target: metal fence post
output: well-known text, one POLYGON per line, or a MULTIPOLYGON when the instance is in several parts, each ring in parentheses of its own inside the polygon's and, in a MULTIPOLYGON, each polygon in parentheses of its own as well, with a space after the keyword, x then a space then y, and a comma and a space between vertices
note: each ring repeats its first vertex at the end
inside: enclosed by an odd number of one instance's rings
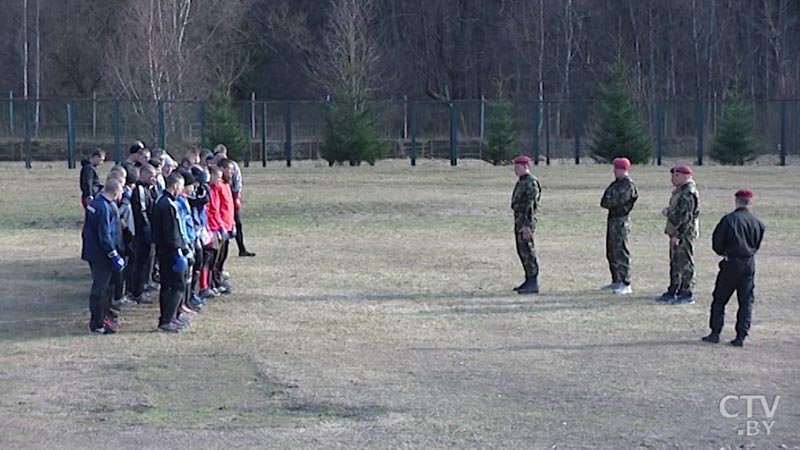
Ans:
POLYGON ((267 104, 265 100, 262 104, 262 113, 261 136, 261 153, 262 167, 266 167, 267 157, 267 104))
POLYGON ((200 127, 200 140, 201 146, 206 145, 205 141, 206 111, 205 112, 206 106, 206 102, 201 100, 200 105, 199 115, 200 127))
POLYGON ((781 100, 780 107, 780 146, 779 150, 780 156, 780 165, 785 167, 786 163, 786 121, 787 117, 786 104, 786 99, 781 100))
POLYGON ((75 156, 76 152, 75 143, 75 122, 74 118, 75 108, 74 100, 69 100, 67 104, 67 137, 68 169, 75 169, 75 156))
POLYGON ((696 118, 697 140, 697 164, 701 166, 703 165, 704 149, 704 107, 703 100, 698 97, 696 104, 696 118))
POLYGON ((534 113, 533 134, 533 145, 534 165, 539 165, 539 156, 540 150, 539 137, 540 133, 539 130, 541 118, 541 101, 538 100, 534 102, 534 108, 533 115, 534 113))
POLYGON ((480 140, 484 139, 485 133, 485 113, 486 103, 485 96, 481 94, 480 105, 480 118, 479 116, 480 124, 480 140))
POLYGON ((165 123, 164 104, 164 100, 158 100, 157 105, 158 127, 158 144, 161 149, 166 149, 165 123))
POLYGON ((96 140, 97 128, 97 95, 96 91, 92 91, 92 138, 96 140))
POLYGON ((121 148, 120 127, 120 104, 119 100, 114 101, 113 119, 114 135, 115 157, 115 161, 119 164, 122 160, 121 148))
POLYGON ((14 108, 13 91, 9 91, 9 133, 12 137, 14 133, 14 108))
POLYGON ((254 97, 255 94, 253 92, 250 102, 246 102, 246 114, 248 117, 248 130, 246 134, 246 138, 247 146, 245 151, 245 155, 243 155, 245 168, 249 167, 252 151, 252 140, 255 135, 255 111, 254 106, 255 102, 254 97))
POLYGON ((454 104, 451 100, 449 103, 448 101, 449 115, 449 119, 450 131, 449 135, 450 155, 450 166, 457 166, 457 122, 456 109, 454 104))
POLYGON ((545 141, 546 161, 546 165, 551 165, 550 148, 550 130, 549 126, 550 110, 550 102, 546 100, 545 105, 545 116, 543 122, 545 133, 545 141))
POLYGON ((29 101, 25 98, 23 107, 24 111, 24 142, 25 164, 26 169, 31 169, 31 147, 30 124, 30 112, 29 101))
POLYGON ((575 138, 574 136, 575 144, 575 154, 574 156, 576 164, 580 164, 580 152, 581 148, 580 137, 582 125, 582 104, 580 101, 576 101, 577 105, 575 108, 575 138))
POLYGON ((291 167, 292 159, 292 106, 291 101, 287 101, 285 113, 285 141, 284 146, 286 162, 287 167, 291 167))
POLYGON ((411 145, 410 154, 411 160, 411 166, 416 166, 417 152, 417 144, 416 139, 417 135, 416 118, 415 110, 413 101, 412 103, 408 103, 408 120, 410 129, 411 145))
POLYGON ((664 104, 662 100, 657 100, 655 104, 655 114, 656 152, 656 163, 659 167, 662 165, 663 145, 663 126, 664 104))

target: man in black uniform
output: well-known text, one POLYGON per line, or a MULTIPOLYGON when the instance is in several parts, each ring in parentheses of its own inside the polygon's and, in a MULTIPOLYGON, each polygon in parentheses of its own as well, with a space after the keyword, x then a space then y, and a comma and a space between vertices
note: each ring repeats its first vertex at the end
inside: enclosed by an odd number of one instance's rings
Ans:
POLYGON ((153 183, 156 173, 156 169, 148 164, 141 167, 136 185, 133 189, 131 195, 131 207, 134 223, 134 233, 133 252, 131 258, 130 281, 130 291, 134 301, 138 303, 153 303, 150 299, 143 294, 145 285, 150 275, 149 262, 151 258, 152 233, 150 219, 154 201, 151 191, 154 190, 153 183))
POLYGON ((166 179, 166 187, 162 195, 154 206, 151 220, 152 236, 156 246, 156 253, 160 268, 160 315, 158 329, 165 332, 177 332, 183 327, 175 322, 178 308, 182 300, 185 288, 184 274, 189 265, 186 256, 187 245, 182 235, 180 227, 176 197, 184 191, 184 178, 178 173, 173 173, 166 179))
POLYGON ((749 211, 752 204, 753 193, 748 189, 741 189, 735 193, 736 210, 724 216, 714 230, 712 240, 713 251, 724 258, 719 264, 720 270, 717 277, 710 314, 710 334, 701 339, 706 342, 718 343, 724 322, 725 306, 736 289, 739 306, 736 325, 736 338, 729 343, 741 348, 750 328, 754 286, 755 264, 754 256, 760 247, 765 229, 763 223, 749 211))
POLYGON ((94 150, 89 159, 81 160, 82 167, 80 173, 81 202, 84 208, 93 201, 95 196, 99 193, 102 187, 99 181, 99 177, 96 168, 104 163, 106 156, 105 152, 100 149, 94 150))

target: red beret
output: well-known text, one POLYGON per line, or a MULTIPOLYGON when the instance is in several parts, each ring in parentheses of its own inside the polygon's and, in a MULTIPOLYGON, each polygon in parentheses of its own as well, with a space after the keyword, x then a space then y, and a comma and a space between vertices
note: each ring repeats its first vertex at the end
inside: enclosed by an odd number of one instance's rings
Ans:
POLYGON ((525 155, 519 155, 513 159, 513 163, 516 164, 528 164, 531 162, 531 158, 525 155))
POLYGON ((747 198, 753 198, 754 194, 753 193, 750 189, 740 189, 735 193, 735 197, 740 198, 738 197, 747 198))
POLYGON ((621 158, 616 158, 612 160, 612 164, 614 168, 619 169, 627 170, 631 167, 631 163, 629 159, 624 157, 619 157, 621 158))
POLYGON ((672 173, 680 173, 688 175, 693 175, 693 171, 691 167, 687 165, 679 165, 672 167, 670 171, 672 173))

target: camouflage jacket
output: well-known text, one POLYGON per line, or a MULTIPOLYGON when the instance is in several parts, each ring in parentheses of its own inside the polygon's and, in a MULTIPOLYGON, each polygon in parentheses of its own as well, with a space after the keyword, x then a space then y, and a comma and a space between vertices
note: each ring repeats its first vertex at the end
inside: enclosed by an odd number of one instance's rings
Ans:
POLYGON ((688 238, 697 238, 699 235, 699 195, 694 181, 690 180, 685 184, 674 189, 671 196, 669 203, 665 233, 671 237, 676 237, 681 239, 688 238))
POLYGON ((536 213, 539 205, 541 193, 541 186, 536 177, 531 174, 526 174, 521 176, 515 186, 512 196, 511 208, 514 212, 515 224, 515 228, 529 227, 534 230, 536 223, 536 213))
POLYGON ((604 193, 600 203, 602 208, 608 209, 608 218, 626 218, 630 214, 638 197, 638 193, 635 183, 627 176, 615 179, 607 188, 604 193))

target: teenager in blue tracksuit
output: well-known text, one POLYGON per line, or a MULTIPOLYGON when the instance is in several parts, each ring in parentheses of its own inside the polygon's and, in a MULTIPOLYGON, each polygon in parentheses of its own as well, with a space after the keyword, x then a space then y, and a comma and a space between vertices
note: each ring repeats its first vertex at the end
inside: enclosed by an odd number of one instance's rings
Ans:
POLYGON ((208 185, 209 175, 201 166, 195 166, 190 169, 196 185, 193 193, 187 195, 197 236, 194 243, 194 248, 195 260, 192 268, 191 289, 192 294, 189 306, 194 309, 200 309, 205 301, 200 297, 199 281, 202 268, 204 264, 204 255, 203 246, 210 241, 210 236, 207 229, 207 223, 205 207, 208 201, 208 185))
POLYGON ((184 191, 184 179, 180 174, 175 173, 166 178, 165 190, 154 206, 151 219, 152 235, 160 268, 160 290, 159 295, 160 305, 159 330, 166 332, 176 332, 184 327, 176 321, 178 309, 185 289, 185 273, 188 267, 188 262, 185 255, 188 250, 187 245, 181 232, 181 227, 176 199, 184 191))
POLYGON ((115 203, 122 197, 122 185, 117 179, 109 179, 100 193, 86 206, 84 227, 82 233, 82 259, 89 263, 93 281, 89 301, 91 316, 89 326, 91 332, 101 334, 111 334, 115 330, 104 326, 104 320, 108 312, 112 275, 116 272, 120 272, 125 268, 125 263, 117 248, 117 222, 119 214, 115 203))
MULTIPOLYGON (((184 179, 184 192, 176 200, 181 227, 181 232, 188 249, 188 266, 185 275, 186 286, 183 299, 183 306, 189 308, 192 291, 191 283, 193 267, 196 259, 195 250, 195 243, 197 239, 197 234, 189 202, 187 196, 194 194, 195 186, 195 180, 190 171, 180 171, 178 172, 184 179)), ((179 307, 179 319, 182 311, 179 307)))

